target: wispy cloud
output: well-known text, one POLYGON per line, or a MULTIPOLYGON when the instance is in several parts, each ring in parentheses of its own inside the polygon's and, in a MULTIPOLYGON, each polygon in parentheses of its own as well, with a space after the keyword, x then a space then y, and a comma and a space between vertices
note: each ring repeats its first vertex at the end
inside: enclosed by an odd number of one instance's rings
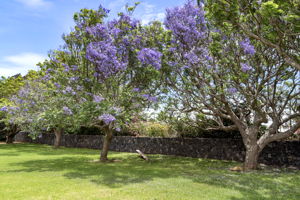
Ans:
POLYGON ((164 19, 165 15, 164 10, 159 9, 154 5, 146 2, 142 2, 138 7, 138 12, 134 15, 138 18, 141 19, 142 24, 147 24, 151 21, 156 20, 162 21, 164 19))
POLYGON ((34 8, 47 8, 53 5, 52 4, 52 3, 48 1, 44 0, 14 0, 16 1, 20 3, 21 3, 27 7, 34 8))
POLYGON ((29 70, 34 69, 32 70, 37 70, 38 68, 36 64, 44 60, 45 60, 46 56, 39 54, 33 53, 27 52, 29 53, 23 53, 15 55, 7 56, 3 57, 0 61, 0 76, 11 76, 20 73, 24 76, 28 71, 29 70))

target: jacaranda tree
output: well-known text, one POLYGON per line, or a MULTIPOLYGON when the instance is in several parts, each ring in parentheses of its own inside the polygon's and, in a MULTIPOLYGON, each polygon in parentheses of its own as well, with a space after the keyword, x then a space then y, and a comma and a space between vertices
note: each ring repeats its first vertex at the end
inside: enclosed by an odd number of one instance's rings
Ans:
POLYGON ((13 141, 14 136, 20 131, 20 129, 19 125, 10 120, 10 115, 6 114, 9 109, 14 103, 11 98, 15 95, 17 95, 20 90, 24 85, 27 80, 32 80, 38 77, 38 73, 36 71, 32 70, 31 70, 24 76, 20 76, 22 75, 18 74, 14 76, 6 78, 5 77, 1 78, 0 83, 0 116, 1 126, 0 135, 5 136, 6 138, 6 143, 12 143, 13 141))
POLYGON ((166 28, 172 32, 172 41, 167 45, 169 52, 166 56, 169 62, 170 73, 167 80, 167 85, 170 89, 170 95, 182 112, 188 112, 195 117, 200 114, 210 117, 217 126, 212 128, 228 131, 239 130, 246 149, 246 154, 244 166, 245 170, 256 169, 258 162, 258 156, 265 146, 271 142, 289 137, 300 127, 300 122, 296 120, 299 115, 299 96, 300 78, 298 70, 287 63, 281 53, 249 38, 247 34, 223 32, 214 27, 205 16, 204 5, 197 6, 190 1, 183 6, 167 10, 165 22, 166 28), (224 118, 234 122, 229 125, 224 123, 224 118), (267 125, 266 131, 262 128, 267 125))
MULTIPOLYGON (((119 13, 119 18, 108 21, 98 20, 97 23, 91 23, 89 16, 91 12, 94 16, 95 12, 90 11, 85 15, 79 15, 81 20, 77 18, 75 30, 64 37, 66 43, 62 50, 53 52, 50 60, 44 63, 43 70, 47 72, 44 78, 47 83, 56 87, 56 95, 75 100, 76 102, 68 104, 66 100, 64 109, 68 110, 70 117, 76 114, 77 124, 81 126, 95 126, 100 128, 105 134, 100 160, 106 162, 109 147, 114 131, 119 131, 126 123, 130 122, 131 118, 142 111, 148 105, 156 102, 154 80, 158 79, 161 66, 161 56, 160 49, 162 45, 160 41, 164 38, 164 33, 160 23, 154 23, 144 28, 139 21, 131 18, 130 16, 124 13, 119 13)), ((110 11, 100 7, 97 16, 101 18, 105 18, 110 11)))

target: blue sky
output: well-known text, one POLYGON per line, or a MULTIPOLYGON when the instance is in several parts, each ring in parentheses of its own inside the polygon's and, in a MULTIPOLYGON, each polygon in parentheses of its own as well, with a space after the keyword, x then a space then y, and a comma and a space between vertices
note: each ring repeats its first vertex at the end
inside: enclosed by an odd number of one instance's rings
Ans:
MULTIPOLYGON (((72 18, 74 13, 83 8, 97 9, 100 4, 111 10, 110 17, 114 17, 118 12, 123 11, 126 3, 132 4, 138 0, 128 0, 1 0, 0 9, 0 76, 10 76, 19 73, 25 74, 30 69, 37 69, 35 64, 45 59, 49 50, 56 49, 63 44, 61 34, 69 32, 74 25, 72 18)), ((165 9, 183 4, 186 0, 143 0, 135 12, 135 17, 139 18, 144 24, 154 19, 162 20, 164 17, 165 9)))

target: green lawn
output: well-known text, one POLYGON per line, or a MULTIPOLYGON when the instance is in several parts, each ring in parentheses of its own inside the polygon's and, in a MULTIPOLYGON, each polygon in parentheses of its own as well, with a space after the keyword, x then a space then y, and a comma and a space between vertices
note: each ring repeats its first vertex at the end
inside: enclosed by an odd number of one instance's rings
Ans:
POLYGON ((198 159, 156 155, 150 155, 151 162, 146 162, 138 158, 136 154, 110 152, 109 157, 119 161, 116 162, 104 163, 94 162, 99 156, 99 151, 86 149, 62 148, 57 150, 45 145, 23 144, 14 144, 10 145, 0 144, 0 200, 38 200, 42 199, 49 200, 55 199, 64 200, 102 200, 106 199, 113 200, 191 200, 195 199, 214 200, 228 199, 233 200, 243 199, 247 200, 272 199, 296 200, 300 198, 300 172, 285 170, 281 172, 269 169, 269 170, 246 173, 231 172, 227 169, 238 163, 204 159, 198 159))

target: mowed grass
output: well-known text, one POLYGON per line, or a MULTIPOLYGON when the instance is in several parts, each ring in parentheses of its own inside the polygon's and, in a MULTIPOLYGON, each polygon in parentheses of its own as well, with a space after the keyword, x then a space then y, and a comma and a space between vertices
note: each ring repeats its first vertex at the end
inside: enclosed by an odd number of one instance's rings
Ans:
POLYGON ((14 144, 10 145, 0 144, 0 200, 106 200, 173 200, 219 200, 228 199, 233 200, 244 199, 249 200, 270 199, 300 200, 300 171, 281 170, 281 172, 272 170, 257 171, 248 173, 231 172, 227 169, 240 163, 204 159, 199 159, 157 155, 149 155, 151 162, 145 162, 132 153, 124 153, 110 152, 109 157, 118 161, 114 162, 104 163, 95 162, 99 157, 99 150, 67 148, 54 149, 50 146, 31 144, 14 144))

